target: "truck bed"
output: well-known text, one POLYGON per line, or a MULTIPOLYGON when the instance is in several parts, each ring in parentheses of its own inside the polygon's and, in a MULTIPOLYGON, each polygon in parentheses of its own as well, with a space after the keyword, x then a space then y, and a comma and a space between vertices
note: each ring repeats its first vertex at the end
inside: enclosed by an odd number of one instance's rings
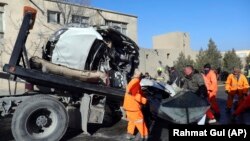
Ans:
POLYGON ((24 68, 20 66, 14 66, 7 64, 6 63, 3 69, 3 70, 8 73, 16 76, 30 83, 37 85, 41 85, 41 86, 54 88, 62 90, 75 92, 79 92, 79 94, 85 93, 87 92, 91 94, 92 93, 103 95, 104 95, 115 100, 122 100, 125 92, 124 89, 110 87, 81 81, 73 79, 68 78, 66 77, 48 73, 45 73, 41 71, 30 69, 24 68))

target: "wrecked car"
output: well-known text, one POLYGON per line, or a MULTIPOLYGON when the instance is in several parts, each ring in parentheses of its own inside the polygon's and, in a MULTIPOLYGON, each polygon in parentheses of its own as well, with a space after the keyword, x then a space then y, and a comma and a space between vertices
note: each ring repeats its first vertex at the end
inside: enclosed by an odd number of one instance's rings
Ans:
POLYGON ((108 79, 104 83, 110 87, 125 88, 126 84, 130 79, 134 71, 134 69, 138 67, 139 63, 139 48, 136 43, 124 35, 114 29, 110 28, 100 28, 94 29, 93 27, 85 28, 76 28, 71 27, 67 28, 63 28, 59 30, 49 38, 48 42, 44 48, 43 55, 43 59, 44 59, 54 64, 67 67, 71 69, 83 71, 88 72, 100 72, 106 74, 108 79))

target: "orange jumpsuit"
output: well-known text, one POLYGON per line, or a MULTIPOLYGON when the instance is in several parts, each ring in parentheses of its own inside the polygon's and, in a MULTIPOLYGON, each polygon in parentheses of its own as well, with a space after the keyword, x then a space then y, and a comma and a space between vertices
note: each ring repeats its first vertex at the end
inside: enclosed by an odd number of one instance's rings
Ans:
POLYGON ((227 79, 225 85, 225 90, 228 91, 227 108, 231 108, 233 103, 233 101, 235 94, 238 94, 238 105, 240 105, 244 99, 244 93, 245 95, 248 91, 249 85, 246 78, 243 74, 239 74, 239 76, 238 80, 234 74, 230 74, 227 79))
POLYGON ((208 101, 209 101, 211 105, 211 109, 217 114, 220 114, 220 110, 218 104, 216 100, 216 97, 218 89, 217 77, 214 71, 211 70, 205 75, 204 76, 205 83, 208 91, 208 101))
POLYGON ((127 86, 125 95, 124 100, 123 108, 125 109, 128 121, 128 125, 127 130, 128 133, 133 135, 134 133, 135 128, 137 128, 142 138, 148 136, 148 130, 144 121, 144 118, 141 110, 141 106, 142 104, 146 104, 147 100, 145 97, 143 97, 140 84, 140 79, 138 78, 133 78, 129 83, 127 86))
POLYGON ((234 113, 234 115, 238 116, 248 108, 250 108, 250 95, 248 95, 240 105, 239 105, 234 113))

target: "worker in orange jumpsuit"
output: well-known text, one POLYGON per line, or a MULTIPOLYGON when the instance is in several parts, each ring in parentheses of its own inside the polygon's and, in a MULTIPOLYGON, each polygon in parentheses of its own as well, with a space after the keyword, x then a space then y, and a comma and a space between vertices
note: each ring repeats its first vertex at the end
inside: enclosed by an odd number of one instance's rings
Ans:
POLYGON ((210 64, 206 64, 205 66, 204 64, 204 78, 205 82, 208 92, 208 101, 209 101, 211 106, 211 110, 213 110, 216 116, 219 117, 220 115, 220 111, 219 106, 216 100, 217 93, 218 89, 217 77, 214 71, 212 69, 211 71, 211 66, 210 64))
POLYGON ((233 73, 228 76, 225 84, 225 88, 227 95, 228 93, 227 106, 226 111, 229 112, 230 112, 232 107, 234 97, 237 93, 238 97, 238 106, 242 103, 244 99, 244 95, 246 95, 248 91, 249 85, 246 78, 241 72, 239 68, 234 68, 233 73))
POLYGON ((126 90, 123 107, 126 112, 126 114, 128 121, 127 133, 128 133, 126 138, 128 139, 132 139, 135 138, 134 134, 135 128, 137 128, 140 134, 142 139, 147 139, 148 137, 148 130, 144 121, 144 118, 141 108, 143 104, 146 104, 147 100, 143 95, 140 84, 142 74, 136 68, 134 75, 132 79, 128 84, 126 90))
POLYGON ((233 119, 234 121, 237 116, 238 116, 248 108, 250 108, 250 95, 248 95, 241 104, 237 107, 236 111, 234 111, 233 115, 233 119))

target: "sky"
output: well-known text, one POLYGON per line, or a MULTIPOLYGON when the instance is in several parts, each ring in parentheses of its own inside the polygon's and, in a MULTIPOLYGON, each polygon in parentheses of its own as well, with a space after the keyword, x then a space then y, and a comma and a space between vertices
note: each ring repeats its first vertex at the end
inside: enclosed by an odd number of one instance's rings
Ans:
POLYGON ((239 50, 250 49, 250 0, 91 0, 91 6, 138 16, 138 43, 140 47, 147 48, 152 48, 152 36, 178 31, 181 32, 188 32, 191 40, 191 48, 194 50, 199 50, 200 48, 207 49, 208 39, 212 38, 220 51, 227 51, 233 49, 239 50))

